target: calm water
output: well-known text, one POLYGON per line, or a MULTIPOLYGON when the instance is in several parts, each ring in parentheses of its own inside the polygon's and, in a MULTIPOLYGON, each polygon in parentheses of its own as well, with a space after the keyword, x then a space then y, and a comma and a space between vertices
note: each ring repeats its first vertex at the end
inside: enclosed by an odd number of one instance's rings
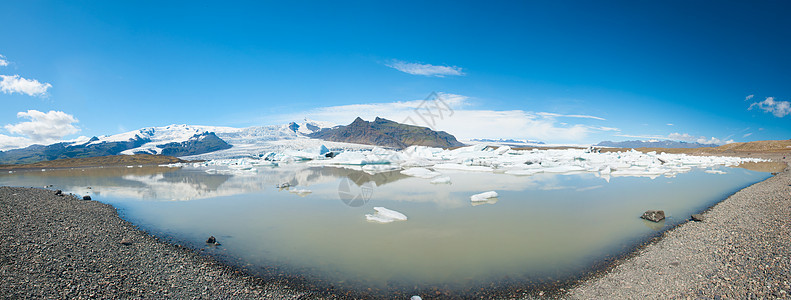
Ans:
POLYGON ((430 184, 429 180, 404 176, 397 172, 369 175, 361 171, 297 164, 280 167, 259 167, 256 172, 244 175, 209 174, 203 169, 186 169, 159 167, 111 168, 22 172, 0 175, 1 185, 42 187, 48 185, 77 194, 90 194, 96 200, 115 205, 124 218, 157 235, 177 240, 260 272, 262 276, 295 275, 342 288, 382 290, 405 289, 418 291, 433 287, 451 289, 471 289, 497 282, 530 282, 560 279, 580 274, 607 257, 624 252, 654 235, 657 231, 688 219, 690 215, 714 204, 741 188, 767 178, 769 174, 734 168, 718 168, 728 174, 710 174, 697 169, 672 178, 616 177, 608 182, 591 174, 562 175, 542 174, 526 177, 490 173, 442 172, 452 179, 452 184, 430 184), (409 221, 382 224, 367 222, 364 215, 374 213, 373 206, 381 206, 407 214, 409 221), (638 217, 647 209, 664 209, 669 218, 656 225, 638 217), (500 194, 496 201, 472 206, 469 196, 491 189, 500 194), (301 195, 274 186, 285 182, 313 193, 301 195), (216 236, 223 246, 207 248, 202 242, 210 235, 216 236))

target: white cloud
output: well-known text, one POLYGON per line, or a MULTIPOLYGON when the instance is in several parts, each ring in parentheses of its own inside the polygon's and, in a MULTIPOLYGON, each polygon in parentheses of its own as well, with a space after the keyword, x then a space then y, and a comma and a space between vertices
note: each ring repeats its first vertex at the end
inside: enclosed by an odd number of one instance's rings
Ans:
POLYGON ((743 135, 743 138, 745 138, 750 136, 754 133, 747 133, 743 135))
POLYGON ((764 101, 752 103, 747 110, 752 110, 755 106, 766 112, 772 113, 775 117, 781 118, 791 114, 791 102, 787 101, 775 101, 773 97, 767 97, 764 101))
POLYGON ((674 124, 672 123, 668 123, 665 125, 670 126, 674 126, 674 124))
MULTIPOLYGON (((27 140, 29 144, 39 143, 46 144, 57 142, 65 136, 79 132, 81 130, 72 124, 80 121, 70 115, 61 111, 50 111, 46 113, 35 110, 29 110, 25 112, 16 113, 18 118, 28 118, 30 121, 6 125, 5 128, 10 133, 24 136, 23 138, 27 140)), ((6 136, 3 140, 13 140, 19 143, 22 141, 19 137, 10 137, 6 136)))
POLYGON ((18 75, 9 76, 5 75, 0 75, 0 90, 5 93, 10 94, 16 93, 25 94, 32 96, 42 96, 46 95, 47 90, 53 86, 48 83, 42 83, 36 80, 23 78, 18 75))
POLYGON ((436 77, 453 76, 460 76, 465 75, 460 67, 454 66, 437 66, 429 64, 413 63, 396 60, 392 60, 391 62, 386 64, 386 66, 393 68, 402 72, 414 75, 432 76, 436 77))
POLYGON ((708 138, 704 136, 693 136, 689 134, 685 133, 682 134, 678 133, 672 133, 668 135, 669 139, 690 142, 695 142, 703 144, 716 144, 720 145, 733 142, 733 140, 728 141, 724 141, 717 138, 713 137, 708 138))
POLYGON ((536 114, 546 117, 558 117, 579 118, 585 118, 599 120, 605 121, 606 119, 600 117, 587 115, 567 115, 552 113, 544 112, 540 112, 536 114))
POLYGON ((0 151, 10 150, 8 149, 22 148, 28 146, 32 144, 30 139, 24 137, 10 136, 0 134, 0 151))
POLYGON ((751 94, 745 97, 745 101, 747 101, 753 98, 754 96, 755 95, 751 94))
POLYGON ((0 55, 0 66, 6 66, 8 65, 8 61, 4 58, 6 57, 2 55, 0 55))
POLYGON ((439 94, 441 102, 425 102, 421 100, 366 104, 359 104, 325 107, 297 113, 276 116, 268 119, 284 122, 306 118, 327 121, 339 124, 349 124, 356 116, 371 121, 377 117, 448 132, 460 139, 481 138, 520 138, 550 142, 580 142, 592 133, 607 131, 618 131, 618 128, 593 126, 582 124, 567 124, 556 119, 565 117, 604 120, 598 117, 582 115, 564 115, 553 113, 513 110, 503 111, 466 109, 468 98, 460 95, 446 94, 439 94))
POLYGON ((620 131, 620 129, 618 128, 611 127, 597 126, 593 126, 590 128, 595 129, 601 131, 620 131))

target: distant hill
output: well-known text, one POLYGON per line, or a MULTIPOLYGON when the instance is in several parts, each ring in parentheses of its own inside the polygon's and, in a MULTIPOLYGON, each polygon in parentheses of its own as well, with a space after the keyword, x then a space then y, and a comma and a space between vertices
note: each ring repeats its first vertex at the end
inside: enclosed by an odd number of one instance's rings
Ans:
POLYGON ((49 161, 45 161, 29 164, 0 165, 0 171, 27 169, 38 169, 45 168, 50 169, 65 168, 88 167, 124 166, 137 165, 153 165, 177 163, 186 161, 173 157, 161 155, 136 154, 138 155, 117 155, 96 157, 80 158, 75 158, 61 159, 49 161))
POLYGON ((472 139, 469 141, 478 142, 496 143, 501 144, 512 144, 516 145, 525 144, 536 144, 541 145, 545 144, 544 142, 518 139, 487 139, 483 138, 481 139, 472 139))
POLYGON ((689 148, 714 147, 720 146, 716 144, 711 144, 691 143, 680 141, 672 141, 668 140, 660 141, 644 141, 634 140, 632 141, 624 141, 620 142, 604 141, 597 144, 596 146, 618 148, 689 148))
POLYGON ((464 146, 453 136, 443 131, 437 132, 425 127, 402 124, 378 117, 372 122, 365 121, 358 117, 351 124, 322 130, 306 135, 309 137, 330 141, 374 145, 401 149, 412 145, 416 145, 445 148, 464 146))
POLYGON ((791 152, 791 139, 789 140, 776 140, 758 141, 748 142, 732 143, 724 145, 717 147, 717 150, 721 152, 731 151, 736 152, 791 152))

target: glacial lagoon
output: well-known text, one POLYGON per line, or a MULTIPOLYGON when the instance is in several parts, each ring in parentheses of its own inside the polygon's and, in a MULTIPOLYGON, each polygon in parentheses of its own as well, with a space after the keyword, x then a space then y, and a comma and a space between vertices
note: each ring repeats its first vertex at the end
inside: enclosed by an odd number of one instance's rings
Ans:
POLYGON ((721 166, 711 166, 669 176, 602 178, 591 173, 562 174, 542 173, 527 176, 454 170, 441 170, 451 183, 436 184, 427 179, 408 176, 396 170, 372 174, 349 168, 292 163, 278 166, 260 166, 241 172, 225 172, 203 167, 128 167, 22 171, 0 175, 0 185, 50 187, 79 195, 91 195, 93 199, 115 206, 122 217, 152 234, 189 246, 266 277, 299 277, 321 286, 358 290, 418 292, 435 289, 466 291, 512 284, 552 282, 580 276, 603 261, 624 253, 655 236, 662 230, 680 223, 744 187, 767 178, 771 174, 721 166), (409 220, 384 224, 367 221, 365 215, 374 213, 374 207, 383 207, 403 213, 409 220), (663 209, 668 217, 664 222, 654 223, 638 218, 647 209, 663 209), (470 202, 470 196, 485 191, 496 191, 499 197, 483 202, 470 202), (223 245, 207 246, 204 242, 211 234, 223 245), (288 189, 275 187, 289 183, 288 189))

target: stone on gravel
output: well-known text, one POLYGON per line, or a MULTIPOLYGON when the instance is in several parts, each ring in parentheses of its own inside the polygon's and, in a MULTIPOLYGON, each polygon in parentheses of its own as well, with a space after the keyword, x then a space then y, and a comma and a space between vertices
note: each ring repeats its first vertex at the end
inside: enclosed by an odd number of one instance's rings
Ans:
POLYGON ((124 238, 125 239, 122 239, 119 243, 123 245, 131 245, 132 243, 132 241, 128 239, 124 238))
POLYGON ((640 217, 649 221, 658 222, 662 220, 665 219, 665 214, 663 210, 648 210, 640 217))
POLYGON ((60 196, 64 195, 62 194, 62 190, 56 190, 54 194, 60 196))
POLYGON ((91 196, 87 195, 86 195, 81 198, 84 200, 92 200, 91 196))
POLYGON ((641 249, 600 276, 582 282, 562 298, 572 299, 791 299, 791 245, 791 173, 787 170, 777 175, 743 189, 717 204, 705 212, 705 223, 687 222, 663 233, 661 238, 641 249))
POLYGON ((701 222, 705 219, 704 218, 702 214, 693 214, 692 213, 691 218, 692 221, 701 222))
POLYGON ((216 238, 214 236, 210 236, 206 241, 207 244, 213 244, 217 243, 216 238))
POLYGON ((309 291, 287 287, 284 283, 252 277, 188 248, 167 243, 144 232, 118 216, 116 209, 110 205, 96 201, 84 201, 78 196, 56 196, 52 190, 0 186, 0 236, 3 244, 0 248, 0 299, 317 299, 337 299, 338 297, 315 295, 309 291), (134 242, 132 246, 122 244, 118 237, 134 242))

